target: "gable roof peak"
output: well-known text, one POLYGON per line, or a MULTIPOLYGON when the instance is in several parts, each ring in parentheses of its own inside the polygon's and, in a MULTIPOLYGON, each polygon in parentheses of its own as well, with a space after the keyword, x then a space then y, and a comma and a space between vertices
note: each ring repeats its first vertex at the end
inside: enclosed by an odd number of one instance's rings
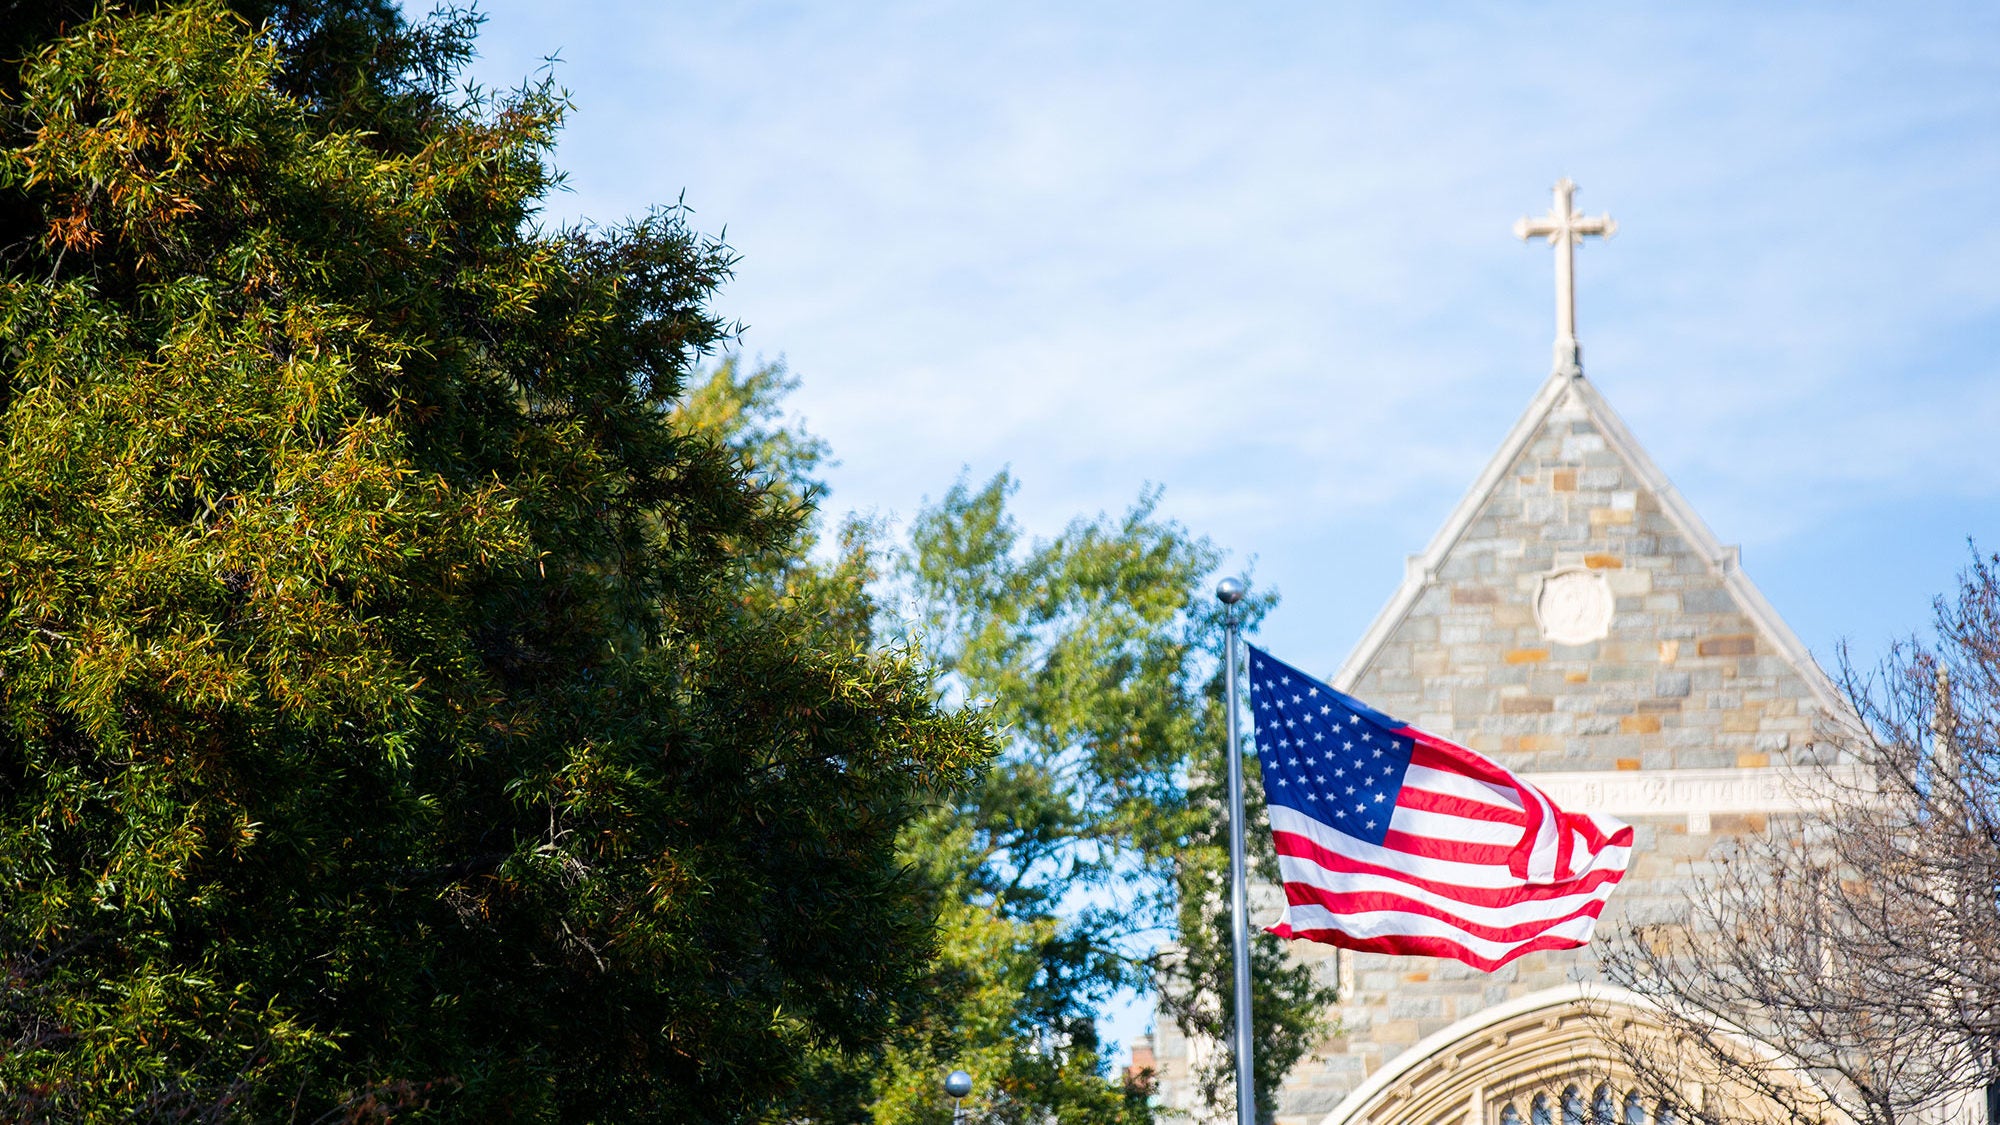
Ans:
POLYGON ((1661 509, 1692 551, 1720 578, 1759 632, 1806 679, 1818 703, 1830 712, 1845 708, 1832 684, 1801 641, 1742 570, 1739 546, 1723 544, 1655 463, 1609 403, 1579 369, 1553 371, 1423 552, 1407 557, 1404 580, 1329 682, 1342 691, 1351 691, 1382 646, 1406 618, 1483 507, 1539 432, 1551 420, 1587 420, 1629 467, 1640 486, 1654 495, 1661 509))

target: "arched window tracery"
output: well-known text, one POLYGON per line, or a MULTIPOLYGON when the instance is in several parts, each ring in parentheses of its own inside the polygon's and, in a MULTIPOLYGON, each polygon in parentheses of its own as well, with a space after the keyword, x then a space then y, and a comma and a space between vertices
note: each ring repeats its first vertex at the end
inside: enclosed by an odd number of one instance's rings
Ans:
POLYGON ((1534 1092, 1530 1098, 1524 1090, 1509 1097, 1498 1113, 1497 1125, 1683 1125, 1671 1103, 1663 1099, 1651 1102, 1636 1089, 1627 1089, 1622 1097, 1609 1081, 1597 1084, 1586 1101, 1582 1087, 1576 1083, 1567 1084, 1560 1094, 1544 1091, 1534 1092), (1526 1102, 1525 1120, 1521 1107, 1526 1102), (1560 1105, 1560 1121, 1556 1118, 1560 1105))
POLYGON ((1619 1125, 1617 1108, 1611 1088, 1608 1083, 1600 1083, 1594 1092, 1592 1099, 1592 1125, 1619 1125))
POLYGON ((1585 1106, 1579 1089, 1574 1083, 1565 1088, 1562 1095, 1562 1125, 1585 1125, 1585 1106))

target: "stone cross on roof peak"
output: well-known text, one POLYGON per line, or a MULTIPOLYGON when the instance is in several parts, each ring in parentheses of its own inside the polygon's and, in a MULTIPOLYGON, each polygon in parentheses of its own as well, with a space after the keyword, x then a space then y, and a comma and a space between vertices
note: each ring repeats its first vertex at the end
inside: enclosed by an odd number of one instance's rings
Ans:
POLYGON ((1549 214, 1539 218, 1520 218, 1514 225, 1514 234, 1524 240, 1542 236, 1556 248, 1556 295, 1557 333, 1554 348, 1555 371, 1575 378, 1581 375, 1580 350, 1575 331, 1574 248, 1586 235, 1611 236, 1617 229, 1617 223, 1608 216, 1585 217, 1576 212, 1572 199, 1577 186, 1565 176, 1554 185, 1554 203, 1549 214))

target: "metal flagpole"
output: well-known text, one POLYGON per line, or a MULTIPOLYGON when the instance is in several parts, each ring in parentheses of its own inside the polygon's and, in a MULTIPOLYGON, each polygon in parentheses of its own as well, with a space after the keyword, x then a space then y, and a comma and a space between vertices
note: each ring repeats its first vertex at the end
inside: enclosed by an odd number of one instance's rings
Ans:
POLYGON ((1237 656, 1240 625, 1235 607, 1246 591, 1245 583, 1234 577, 1224 578, 1216 587, 1216 597, 1224 606, 1225 636, 1225 676, 1228 744, 1227 753, 1232 911, 1232 936, 1235 990, 1234 1014, 1238 1125, 1257 1125, 1253 1073, 1250 972, 1244 823, 1244 788, 1237 680, 1237 656))

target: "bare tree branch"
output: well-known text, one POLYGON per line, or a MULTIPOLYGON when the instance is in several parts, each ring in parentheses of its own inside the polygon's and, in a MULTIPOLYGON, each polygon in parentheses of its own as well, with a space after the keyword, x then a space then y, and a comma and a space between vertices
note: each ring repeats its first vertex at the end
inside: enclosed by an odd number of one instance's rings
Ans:
POLYGON ((1771 1107, 1799 1122, 1841 1117, 1866 1125, 1885 1125, 1941 1107, 2000 1077, 2000 559, 1975 556, 1954 599, 1937 599, 1934 641, 1900 643, 1878 669, 1859 671, 1843 657, 1839 680, 1853 712, 1824 719, 1819 738, 1798 768, 1824 809, 1774 822, 1765 834, 1740 840, 1695 878, 1690 900, 1680 916, 1630 927, 1609 960, 1612 979, 1660 1001, 1677 1041, 1626 1044, 1628 1061, 1659 1096, 1675 1099, 1688 1118, 1710 1125, 1769 1118, 1771 1107), (1724 1088, 1750 1095, 1698 1100, 1688 1092, 1724 1088))

